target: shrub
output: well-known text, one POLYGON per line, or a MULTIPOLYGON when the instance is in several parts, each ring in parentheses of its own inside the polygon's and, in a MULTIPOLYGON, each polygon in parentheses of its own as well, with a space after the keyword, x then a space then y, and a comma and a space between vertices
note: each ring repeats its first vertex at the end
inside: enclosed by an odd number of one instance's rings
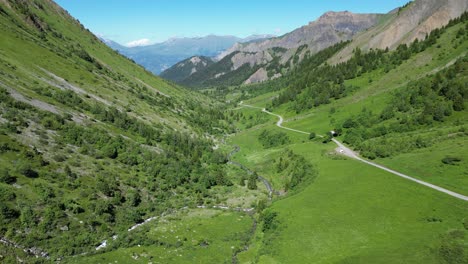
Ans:
POLYGON ((247 185, 248 189, 252 190, 256 190, 257 188, 257 180, 258 176, 256 172, 255 172, 249 176, 248 183, 247 185))
POLYGON ((0 182, 8 184, 11 184, 16 182, 16 177, 11 175, 7 169, 0 169, 0 182))
POLYGON ((20 212, 15 209, 9 207, 3 203, 0 203, 0 220, 1 218, 6 219, 15 219, 19 217, 20 216, 20 212))
POLYGON ((16 197, 15 193, 10 188, 6 187, 3 187, 1 184, 0 186, 0 201, 5 202, 14 200, 16 197))
POLYGON ((53 159, 58 162, 63 162, 67 160, 67 157, 63 154, 57 154, 53 156, 53 159))
POLYGON ((37 172, 33 169, 29 163, 20 163, 17 167, 17 172, 29 178, 36 178, 39 176, 38 172, 37 172))
POLYGON ((309 135, 309 140, 315 139, 316 135, 316 133, 315 132, 311 132, 309 135))
POLYGON ((275 147, 278 146, 286 144, 290 142, 290 140, 288 136, 285 132, 276 132, 265 130, 263 130, 260 134, 258 139, 262 144, 265 148, 275 147))
POLYGON ((446 157, 441 160, 442 162, 443 163, 449 165, 456 165, 459 161, 460 163, 461 159, 457 157, 452 157, 448 156, 446 157))
POLYGON ((263 226, 262 231, 265 232, 272 230, 271 231, 275 230, 278 226, 279 223, 277 219, 277 212, 267 211, 262 214, 261 219, 263 222, 263 226))
POLYGON ((464 247, 462 244, 454 243, 444 243, 439 249, 439 253, 442 258, 448 263, 467 263, 463 260, 467 260, 464 257, 464 247))

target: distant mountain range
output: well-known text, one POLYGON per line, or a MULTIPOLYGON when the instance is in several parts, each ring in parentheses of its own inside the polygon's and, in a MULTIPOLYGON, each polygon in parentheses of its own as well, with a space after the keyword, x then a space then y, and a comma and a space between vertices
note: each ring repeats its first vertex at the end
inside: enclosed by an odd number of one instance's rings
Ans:
POLYGON ((418 38, 422 40, 431 31, 448 23, 450 19, 460 16, 468 7, 468 0, 415 0, 386 14, 356 14, 349 12, 328 12, 324 14, 315 21, 282 36, 244 43, 238 42, 218 55, 215 59, 216 63, 206 65, 205 69, 198 68, 187 76, 185 70, 177 73, 177 69, 182 69, 178 64, 173 67, 170 75, 162 74, 168 78, 186 86, 195 87, 205 87, 221 85, 237 85, 255 83, 281 77, 287 72, 291 70, 307 56, 316 53, 341 41, 352 41, 328 61, 333 64, 348 60, 356 48, 366 51, 370 49, 395 49, 398 45, 411 42, 418 38))
POLYGON ((218 62, 209 66, 204 70, 200 70, 179 82, 184 85, 197 87, 219 85, 233 85, 246 84, 264 81, 282 76, 285 69, 290 69, 299 62, 308 54, 317 52, 341 41, 349 40, 357 33, 371 27, 377 23, 382 15, 376 14, 355 14, 348 12, 328 12, 315 21, 282 36, 244 43, 237 43, 217 56, 218 62))
POLYGON ((254 41, 272 37, 274 35, 253 35, 246 38, 241 38, 234 36, 223 36, 209 35, 204 37, 190 38, 173 38, 161 43, 145 46, 127 47, 115 42, 111 40, 103 39, 104 42, 113 49, 133 60, 155 74, 159 74, 164 70, 169 68, 178 62, 196 55, 198 56, 215 57, 225 50, 231 47, 236 43, 242 43, 254 41))

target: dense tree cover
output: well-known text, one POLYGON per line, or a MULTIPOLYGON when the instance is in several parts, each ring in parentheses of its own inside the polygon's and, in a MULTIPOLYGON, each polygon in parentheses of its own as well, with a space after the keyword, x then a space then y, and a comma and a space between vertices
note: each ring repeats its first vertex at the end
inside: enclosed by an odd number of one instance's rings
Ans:
POLYGON ((348 118, 341 125, 344 132, 344 142, 352 145, 365 156, 372 159, 378 157, 382 158, 390 156, 396 153, 406 152, 416 148, 428 147, 433 143, 433 139, 418 135, 411 135, 411 131, 430 126, 435 122, 440 123, 457 111, 465 111, 468 98, 468 88, 467 84, 468 68, 468 55, 456 61, 452 66, 435 74, 411 82, 394 93, 391 100, 381 113, 374 113, 368 109, 363 109, 359 115, 348 118), (408 133, 396 139, 392 137, 393 133, 408 133))
MULTIPOLYGON (((39 0, 29 1, 11 0, 0 4, 0 19, 8 48, 0 56, 0 222, 0 235, 25 247, 39 247, 50 253, 52 263, 58 257, 95 251, 95 247, 103 240, 115 234, 123 234, 132 225, 171 209, 216 201, 214 187, 232 185, 224 170, 226 159, 221 151, 213 149, 213 141, 209 139, 215 134, 224 134, 229 125, 224 119, 223 108, 209 100, 193 93, 182 92, 180 88, 156 79, 106 47, 54 4, 39 0), (21 91, 26 100, 36 100, 46 102, 56 114, 43 111, 14 99, 8 92, 9 88, 21 91), (12 48, 17 42, 19 47, 29 51, 27 56, 12 48), (64 78, 54 77, 47 69, 64 78), (149 112, 151 118, 142 115, 149 112), (161 122, 151 123, 159 118, 161 122)), ((0 254, 0 262, 4 262, 5 254, 0 254)))
POLYGON ((317 177, 318 173, 312 164, 302 156, 296 154, 289 149, 285 149, 277 160, 275 160, 275 165, 277 173, 285 174, 289 180, 285 183, 284 189, 287 191, 296 191, 310 183, 317 177))
POLYGON ((264 130, 259 134, 258 139, 265 148, 277 147, 278 146, 284 145, 290 142, 290 140, 287 134, 287 133, 280 131, 264 130))
POLYGON ((183 61, 179 62, 168 69, 164 70, 159 76, 163 78, 178 83, 182 81, 187 78, 195 72, 199 71, 204 70, 204 67, 208 67, 210 65, 214 63, 214 62, 211 58, 203 56, 197 56, 202 61, 198 63, 192 63, 193 57, 191 57, 183 61))
MULTIPOLYGON (((239 111, 233 110, 228 112, 225 116, 226 119, 230 121, 235 123, 244 125, 246 129, 253 127, 257 125, 262 124, 268 122, 269 118, 269 116, 268 116, 263 113, 259 111, 257 111, 250 113, 246 113, 239 111)), ((231 130, 232 133, 236 132, 235 130, 231 130)))
MULTIPOLYGON (((0 186, 1 198, 0 219, 1 225, 0 234, 26 246, 40 246, 50 250, 50 254, 64 256, 89 251, 102 239, 141 221, 146 217, 160 213, 170 208, 193 205, 210 199, 208 188, 219 185, 232 185, 224 170, 226 158, 223 153, 213 150, 211 141, 197 135, 167 129, 161 126, 148 124, 112 107, 106 108, 101 105, 88 105, 66 93, 63 98, 66 103, 75 102, 76 107, 88 108, 96 119, 112 127, 111 131, 92 125, 77 124, 62 116, 38 110, 29 105, 14 100, 5 88, 0 88, 0 107, 4 121, 0 126, 0 159, 15 157, 15 164, 1 163, 0 168, 0 186), (43 153, 24 145, 15 139, 15 135, 31 127, 32 122, 36 122, 35 131, 45 145, 55 145, 56 153, 43 153), (69 162, 70 157, 82 156, 94 162, 83 167, 75 158, 69 162), (20 179, 23 189, 10 187, 20 179), (119 135, 123 132, 140 142, 119 135), (87 219, 82 225, 73 219, 87 219), (26 227, 28 233, 23 232, 26 227)), ((223 118, 218 110, 213 110, 206 118, 223 118)), ((199 122, 213 123, 200 117, 199 122)))
POLYGON ((266 69, 269 78, 278 73, 283 74, 287 69, 293 66, 292 59, 296 65, 299 59, 299 54, 308 46, 302 45, 296 52, 289 61, 283 64, 281 62, 282 55, 286 52, 286 48, 275 47, 267 51, 271 57, 271 61, 266 63, 258 64, 251 66, 248 62, 233 70, 233 65, 232 58, 238 54, 241 53, 247 56, 254 54, 254 53, 236 51, 226 56, 217 63, 208 66, 207 68, 193 74, 179 83, 197 89, 201 88, 205 89, 208 87, 216 87, 216 90, 223 90, 227 87, 232 86, 240 86, 253 74, 262 67, 266 69))

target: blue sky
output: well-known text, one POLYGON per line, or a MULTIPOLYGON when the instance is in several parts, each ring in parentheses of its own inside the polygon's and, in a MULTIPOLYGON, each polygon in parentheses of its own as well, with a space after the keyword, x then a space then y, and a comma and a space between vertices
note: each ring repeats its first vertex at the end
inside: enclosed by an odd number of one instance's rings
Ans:
POLYGON ((269 34, 282 35, 314 20, 327 11, 342 11, 346 10, 359 13, 385 13, 408 2, 410 0, 385 0, 381 1, 373 0, 55 0, 60 5, 68 11, 71 15, 78 19, 88 28, 96 34, 123 44, 139 40, 144 43, 150 43, 161 42, 173 37, 188 37, 203 36, 211 34, 222 35, 232 35, 243 37, 254 34, 269 34))

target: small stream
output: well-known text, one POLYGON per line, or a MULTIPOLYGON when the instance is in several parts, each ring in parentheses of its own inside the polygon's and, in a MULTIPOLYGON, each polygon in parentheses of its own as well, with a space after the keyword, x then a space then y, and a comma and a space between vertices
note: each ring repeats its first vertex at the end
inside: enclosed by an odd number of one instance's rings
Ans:
MULTIPOLYGON (((227 157, 228 161, 228 164, 231 164, 236 166, 247 172, 249 176, 250 175, 254 173, 253 172, 242 164, 235 161, 232 161, 231 158, 234 154, 240 151, 240 147, 239 146, 235 146, 235 149, 229 153, 227 157)), ((258 176, 258 180, 262 182, 265 186, 269 193, 269 198, 271 201, 272 197, 272 193, 273 194, 279 195, 279 192, 275 191, 269 181, 265 178, 259 175, 258 176)))

